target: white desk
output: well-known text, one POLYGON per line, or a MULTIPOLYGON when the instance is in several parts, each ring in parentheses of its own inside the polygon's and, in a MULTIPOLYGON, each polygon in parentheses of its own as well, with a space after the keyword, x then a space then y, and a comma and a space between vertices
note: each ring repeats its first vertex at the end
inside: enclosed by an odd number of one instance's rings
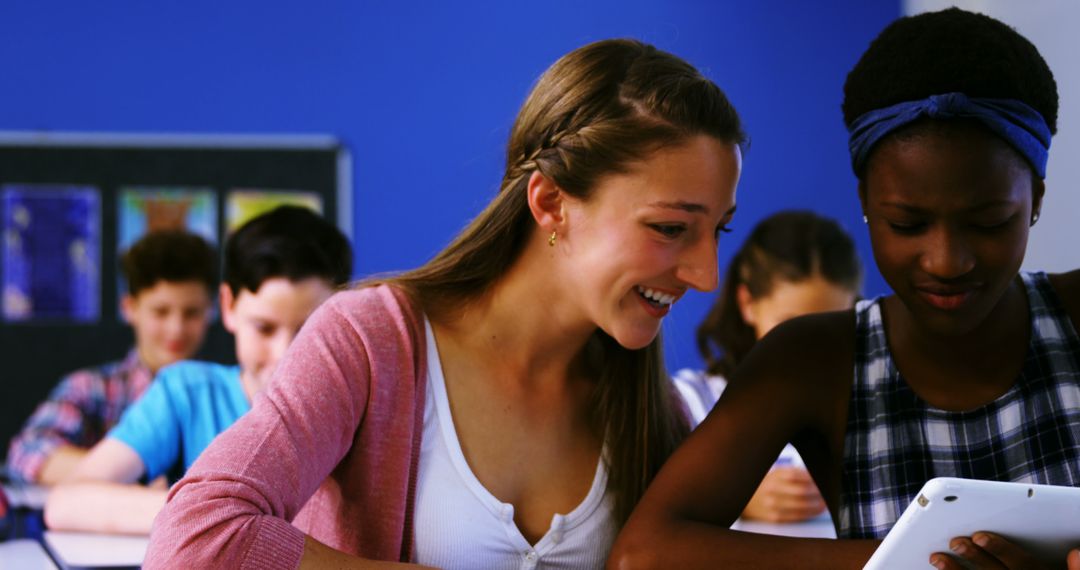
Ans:
POLYGON ((34 540, 25 539, 0 542, 0 570, 57 570, 56 566, 39 543, 34 540))
POLYGON ((52 531, 45 531, 44 540, 49 550, 63 568, 91 568, 98 567, 121 568, 137 568, 142 564, 149 541, 149 536, 134 536, 52 531))
POLYGON ((770 523, 740 519, 731 526, 732 529, 748 532, 805 538, 836 538, 836 533, 831 519, 827 513, 821 516, 800 523, 770 523))
POLYGON ((41 486, 30 484, 7 483, 3 485, 3 490, 7 497, 11 508, 25 508, 33 510, 43 510, 48 492, 48 488, 41 486))

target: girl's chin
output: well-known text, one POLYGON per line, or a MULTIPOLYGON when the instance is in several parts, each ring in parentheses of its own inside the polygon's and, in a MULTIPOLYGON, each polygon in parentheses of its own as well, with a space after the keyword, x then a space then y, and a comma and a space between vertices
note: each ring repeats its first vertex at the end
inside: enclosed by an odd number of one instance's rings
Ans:
POLYGON ((622 334, 610 335, 618 342, 620 346, 629 350, 638 350, 649 346, 656 338, 658 334, 658 330, 653 330, 651 334, 640 332, 633 334, 622 334))

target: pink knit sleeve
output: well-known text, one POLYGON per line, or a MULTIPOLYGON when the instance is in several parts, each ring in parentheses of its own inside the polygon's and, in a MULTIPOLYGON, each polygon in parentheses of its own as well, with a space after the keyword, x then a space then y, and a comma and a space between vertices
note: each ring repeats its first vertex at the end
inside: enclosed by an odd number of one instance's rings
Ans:
POLYGON ((360 290, 336 295, 313 314, 286 353, 265 393, 256 397, 251 411, 214 441, 170 492, 167 505, 154 522, 145 568, 297 568, 303 552, 304 534, 289 523, 348 451, 365 410, 370 384, 370 365, 358 323, 349 314, 364 310, 365 299, 375 297, 360 290))

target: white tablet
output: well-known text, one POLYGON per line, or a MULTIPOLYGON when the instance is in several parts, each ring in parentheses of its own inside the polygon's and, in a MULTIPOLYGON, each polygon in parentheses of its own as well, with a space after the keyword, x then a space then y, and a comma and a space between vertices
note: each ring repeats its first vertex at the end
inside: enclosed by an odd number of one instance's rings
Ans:
POLYGON ((948 478, 937 478, 929 480, 903 513, 863 569, 930 568, 929 557, 936 552, 950 552, 949 543, 952 538, 971 535, 978 531, 994 532, 1025 546, 1054 565, 1063 566, 1069 549, 1080 547, 1080 488, 948 478))

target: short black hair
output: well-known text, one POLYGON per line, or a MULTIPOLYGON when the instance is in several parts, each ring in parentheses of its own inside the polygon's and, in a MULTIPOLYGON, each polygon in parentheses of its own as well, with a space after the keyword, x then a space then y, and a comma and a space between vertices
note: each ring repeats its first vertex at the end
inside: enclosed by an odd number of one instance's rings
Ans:
POLYGON ((130 295, 135 296, 162 281, 175 283, 184 282, 197 282, 204 285, 212 296, 218 280, 216 252, 206 240, 195 234, 180 230, 152 231, 138 240, 121 256, 120 264, 130 295))
POLYGON ((224 279, 235 297, 244 289, 256 294, 262 283, 271 278, 283 277, 295 282, 312 277, 323 278, 335 286, 343 285, 350 279, 352 272, 352 253, 348 240, 336 226, 309 209, 295 206, 281 206, 247 222, 228 238, 225 246, 224 279))
POLYGON ((847 77, 842 108, 845 123, 849 128, 855 119, 867 112, 903 102, 924 99, 932 95, 959 92, 971 97, 1017 99, 1040 112, 1053 134, 1057 131, 1058 95, 1056 82, 1047 64, 1033 44, 1009 26, 986 15, 951 8, 898 19, 884 29, 871 44, 847 77))

